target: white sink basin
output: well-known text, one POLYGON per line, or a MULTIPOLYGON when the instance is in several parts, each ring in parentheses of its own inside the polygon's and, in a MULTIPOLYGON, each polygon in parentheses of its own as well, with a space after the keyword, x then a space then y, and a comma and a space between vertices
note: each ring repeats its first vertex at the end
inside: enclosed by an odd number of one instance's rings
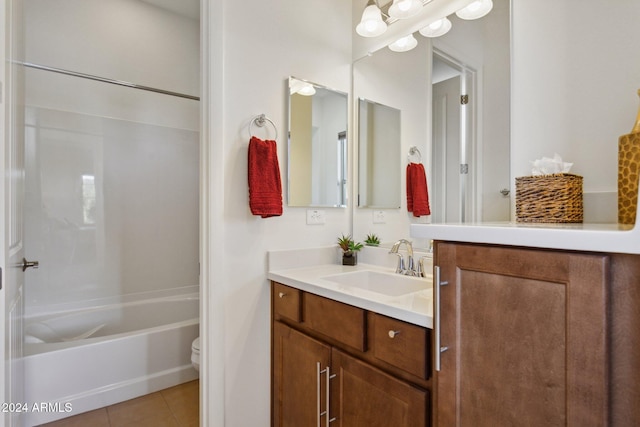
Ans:
POLYGON ((321 277, 321 278, 347 287, 365 290, 371 292, 388 296, 398 296, 425 290, 430 287, 430 281, 425 278, 414 277, 368 270, 362 270, 358 271, 338 274, 321 277))

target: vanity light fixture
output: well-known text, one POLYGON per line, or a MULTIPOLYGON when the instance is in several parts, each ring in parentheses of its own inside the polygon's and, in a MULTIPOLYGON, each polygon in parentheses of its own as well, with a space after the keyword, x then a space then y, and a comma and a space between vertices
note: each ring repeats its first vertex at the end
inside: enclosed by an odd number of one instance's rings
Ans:
POLYGON ((420 34, 426 37, 432 38, 441 36, 447 33, 452 27, 452 22, 446 17, 444 17, 434 22, 419 30, 420 34))
POLYGON ((410 34, 397 40, 393 43, 388 46, 391 51, 398 52, 405 52, 410 50, 416 47, 418 42, 413 35, 414 34, 410 34))
POLYGON ((492 0, 476 0, 471 3, 467 6, 463 8, 456 12, 456 15, 460 18, 466 20, 471 20, 480 18, 484 16, 490 12, 493 8, 493 4, 492 0))
POLYGON ((405 19, 410 17, 418 13, 422 8, 423 4, 421 0, 393 0, 393 3, 390 7, 388 11, 390 17, 398 19, 405 19))
POLYGON ((382 13, 375 0, 369 0, 363 12, 360 23, 356 27, 356 31, 360 36, 367 37, 375 37, 384 33, 387 29, 387 25, 382 18, 382 13))

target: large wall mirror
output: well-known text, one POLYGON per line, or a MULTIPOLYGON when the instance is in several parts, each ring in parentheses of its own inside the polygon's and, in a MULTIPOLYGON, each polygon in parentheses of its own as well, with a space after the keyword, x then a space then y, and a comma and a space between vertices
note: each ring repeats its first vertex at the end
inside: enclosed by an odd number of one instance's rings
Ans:
POLYGON ((348 106, 348 94, 290 76, 288 82, 289 115, 288 126, 289 142, 288 171, 288 205, 295 207, 347 207, 348 150, 347 140, 348 106))
POLYGON ((401 208, 401 181, 400 158, 401 130, 401 110, 360 97, 358 104, 358 207, 381 209, 382 208, 401 208))
MULTIPOLYGON (((387 166, 401 175, 401 210, 384 210, 385 223, 374 222, 380 215, 360 209, 355 209, 353 229, 356 237, 371 232, 378 232, 386 243, 407 236, 410 223, 419 222, 501 221, 510 219, 510 130, 510 0, 494 0, 493 10, 483 18, 468 22, 450 14, 453 29, 439 38, 426 38, 417 33, 418 45, 411 51, 399 53, 384 47, 355 60, 353 66, 354 96, 375 100, 401 110, 402 135, 396 149, 399 161, 390 159, 387 166), (420 150, 427 173, 432 213, 431 217, 414 218, 406 209, 404 173, 409 149, 414 146, 420 150), (465 95, 465 103, 461 105, 461 97, 465 95)), ((363 1, 355 7, 363 9, 367 1, 363 1)), ((368 167, 358 162, 358 170, 368 167)), ((398 21, 390 25, 403 25, 398 21)))

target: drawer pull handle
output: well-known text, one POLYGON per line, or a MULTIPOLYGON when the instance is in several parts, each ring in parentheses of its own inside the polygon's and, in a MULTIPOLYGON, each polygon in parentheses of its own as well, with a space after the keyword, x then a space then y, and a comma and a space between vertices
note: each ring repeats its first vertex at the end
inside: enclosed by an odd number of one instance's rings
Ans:
POLYGON ((279 298, 285 298, 283 297, 287 296, 287 294, 282 292, 279 293, 279 298))
POLYGON ((401 333, 401 331, 388 330, 388 336, 392 339, 397 335, 401 333))

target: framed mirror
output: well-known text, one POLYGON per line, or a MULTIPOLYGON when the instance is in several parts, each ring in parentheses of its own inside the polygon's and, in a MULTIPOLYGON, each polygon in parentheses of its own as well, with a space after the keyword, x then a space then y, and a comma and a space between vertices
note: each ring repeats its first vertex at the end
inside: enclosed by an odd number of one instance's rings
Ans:
POLYGON ((400 169, 401 125, 401 110, 362 98, 358 99, 358 207, 379 209, 390 208, 400 208, 401 202, 401 173, 400 169))
POLYGON ((348 123, 348 97, 346 93, 338 91, 301 79, 290 77, 288 81, 289 114, 288 127, 288 205, 294 207, 347 207, 348 163, 347 127, 348 123))

